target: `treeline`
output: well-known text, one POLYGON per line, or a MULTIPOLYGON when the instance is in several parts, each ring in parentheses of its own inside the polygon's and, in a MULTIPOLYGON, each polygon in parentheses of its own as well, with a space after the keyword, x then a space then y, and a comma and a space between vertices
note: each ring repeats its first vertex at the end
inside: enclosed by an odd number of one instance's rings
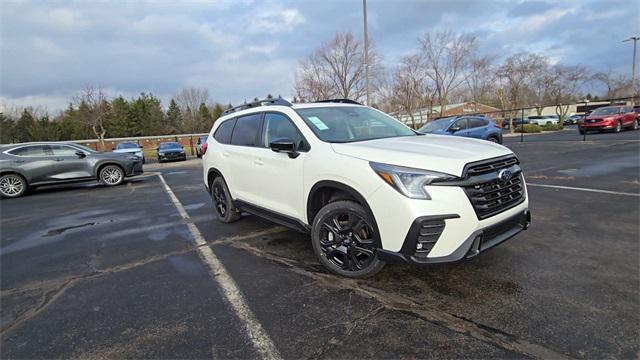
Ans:
POLYGON ((7 143, 33 141, 49 141, 91 139, 103 137, 126 137, 205 132, 209 131, 214 122, 228 106, 218 103, 208 104, 204 99, 193 109, 188 105, 181 107, 173 97, 165 111, 160 100, 152 94, 142 93, 136 98, 128 99, 119 96, 109 100, 101 94, 97 100, 91 94, 87 96, 86 91, 76 103, 70 103, 66 109, 53 117, 39 108, 18 108, 6 113, 0 113, 0 143, 7 143))

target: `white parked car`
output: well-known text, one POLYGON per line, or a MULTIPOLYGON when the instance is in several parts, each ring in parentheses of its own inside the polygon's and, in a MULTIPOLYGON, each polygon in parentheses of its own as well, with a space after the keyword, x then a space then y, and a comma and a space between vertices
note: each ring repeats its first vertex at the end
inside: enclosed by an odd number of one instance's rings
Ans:
POLYGON ((141 146, 134 142, 120 142, 111 150, 115 153, 122 153, 136 156, 142 159, 143 165, 145 162, 144 154, 143 150, 141 146))
POLYGON ((543 115, 539 116, 535 115, 536 116, 529 116, 528 118, 531 124, 536 124, 540 126, 543 126, 549 124, 559 124, 559 117, 555 115, 543 115))
POLYGON ((472 257, 503 242, 529 226, 530 222, 526 186, 517 157, 505 146, 477 139, 419 134, 381 111, 347 100, 329 100, 315 103, 291 104, 281 98, 243 105, 227 110, 214 125, 207 140, 208 146, 203 156, 203 180, 212 197, 218 220, 228 224, 239 219, 242 210, 310 234, 314 250, 320 262, 334 273, 350 277, 363 277, 375 274, 387 262, 398 261, 419 264, 450 262, 472 257))

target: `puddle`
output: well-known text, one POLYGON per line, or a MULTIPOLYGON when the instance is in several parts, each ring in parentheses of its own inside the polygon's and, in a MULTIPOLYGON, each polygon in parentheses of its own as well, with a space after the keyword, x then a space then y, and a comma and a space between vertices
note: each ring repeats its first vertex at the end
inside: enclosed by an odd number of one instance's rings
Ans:
POLYGON ((633 168, 640 168, 640 163, 637 156, 629 156, 625 157, 621 157, 607 160, 607 161, 600 162, 588 165, 581 168, 574 168, 559 170, 556 172, 577 177, 589 177, 607 175, 619 172, 626 169, 633 168))
POLYGON ((172 256, 167 259, 170 265, 179 272, 184 274, 191 275, 197 275, 205 272, 202 265, 200 262, 188 257, 182 256, 172 256))
POLYGON ((184 206, 184 209, 187 210, 195 210, 200 208, 204 206, 206 204, 203 202, 201 203, 192 204, 184 206))
POLYGON ((48 237, 52 236, 59 235, 68 230, 76 229, 89 226, 93 226, 97 224, 94 222, 90 222, 84 224, 71 226, 55 229, 49 230, 45 235, 44 233, 43 237, 48 237))
POLYGON ((163 175, 176 175, 190 173, 187 171, 171 171, 173 172, 168 172, 163 175))

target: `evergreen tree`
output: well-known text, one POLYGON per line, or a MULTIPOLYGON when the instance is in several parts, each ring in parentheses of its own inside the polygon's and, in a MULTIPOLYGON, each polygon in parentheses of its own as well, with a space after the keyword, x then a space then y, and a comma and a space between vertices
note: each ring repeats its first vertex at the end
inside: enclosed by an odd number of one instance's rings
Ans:
POLYGON ((208 108, 204 102, 202 102, 199 107, 198 116, 199 114, 199 122, 197 128, 200 131, 207 131, 212 128, 211 127, 213 123, 213 119, 210 112, 208 108))
POLYGON ((13 120, 5 115, 4 113, 0 112, 0 144, 6 144, 14 142, 14 130, 15 124, 13 120))
POLYGON ((35 120, 30 112, 26 109, 24 109, 19 119, 16 124, 15 129, 16 140, 19 142, 26 142, 31 140, 29 134, 29 129, 35 124, 35 120))
POLYGON ((28 127, 28 131, 29 137, 32 141, 55 141, 60 140, 60 133, 59 128, 57 123, 50 121, 48 115, 45 115, 28 127))
POLYGON ((266 98, 266 99, 270 100, 273 99, 273 96, 269 93, 266 98))
POLYGON ((168 133, 172 134, 176 134, 180 132, 182 121, 183 123, 182 115, 181 111, 175 100, 172 98, 170 101, 168 111, 167 109, 166 119, 168 127, 168 133))
POLYGON ((128 137, 133 136, 139 132, 137 127, 131 116, 130 103, 121 96, 119 96, 111 101, 110 117, 108 133, 112 137, 128 137))
POLYGON ((221 116, 224 111, 224 107, 219 103, 216 102, 212 110, 212 115, 211 113, 212 119, 213 123, 214 122, 221 116))
POLYGON ((161 107, 160 100, 156 98, 151 94, 141 93, 140 96, 131 103, 130 108, 131 119, 137 129, 136 133, 134 135, 144 136, 159 135, 163 133, 165 129, 163 129, 164 123, 164 113, 161 107))

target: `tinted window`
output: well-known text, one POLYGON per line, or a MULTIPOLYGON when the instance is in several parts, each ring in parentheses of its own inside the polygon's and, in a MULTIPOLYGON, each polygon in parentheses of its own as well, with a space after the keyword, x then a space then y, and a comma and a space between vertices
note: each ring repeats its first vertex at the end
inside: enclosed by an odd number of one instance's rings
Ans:
POLYGON ((160 149, 180 149, 182 148, 181 145, 175 142, 168 142, 164 143, 161 143, 159 146, 160 149))
POLYGON ((52 151, 54 156, 76 156, 75 152, 80 151, 77 149, 69 146, 61 145, 50 145, 50 147, 52 151))
POLYGON ((118 143, 116 147, 117 150, 124 149, 134 149, 139 148, 138 144, 134 143, 118 143))
POLYGON ((469 128, 474 128, 486 126, 488 123, 489 122, 485 119, 475 118, 470 118, 469 121, 469 128))
POLYGON ((456 122, 452 127, 458 127, 460 131, 468 128, 467 119, 461 119, 457 121, 456 122))
POLYGON ((262 145, 265 147, 269 147, 270 142, 277 139, 287 138, 293 140, 298 150, 306 150, 305 142, 303 137, 289 118, 281 114, 273 113, 266 113, 264 120, 264 127, 262 139, 262 145))
POLYGON ((247 116, 239 117, 236 121, 236 125, 233 130, 231 141, 231 144, 235 145, 246 146, 256 146, 256 142, 258 138, 258 135, 261 129, 261 114, 253 114, 247 116))
POLYGON ((10 154, 20 156, 51 156, 52 152, 47 145, 34 145, 32 146, 27 146, 19 148, 9 151, 10 154))
POLYGON ((231 119, 223 122, 218 128, 215 133, 214 137, 219 143, 228 144, 231 142, 231 137, 234 126, 236 121, 235 119, 231 119))

